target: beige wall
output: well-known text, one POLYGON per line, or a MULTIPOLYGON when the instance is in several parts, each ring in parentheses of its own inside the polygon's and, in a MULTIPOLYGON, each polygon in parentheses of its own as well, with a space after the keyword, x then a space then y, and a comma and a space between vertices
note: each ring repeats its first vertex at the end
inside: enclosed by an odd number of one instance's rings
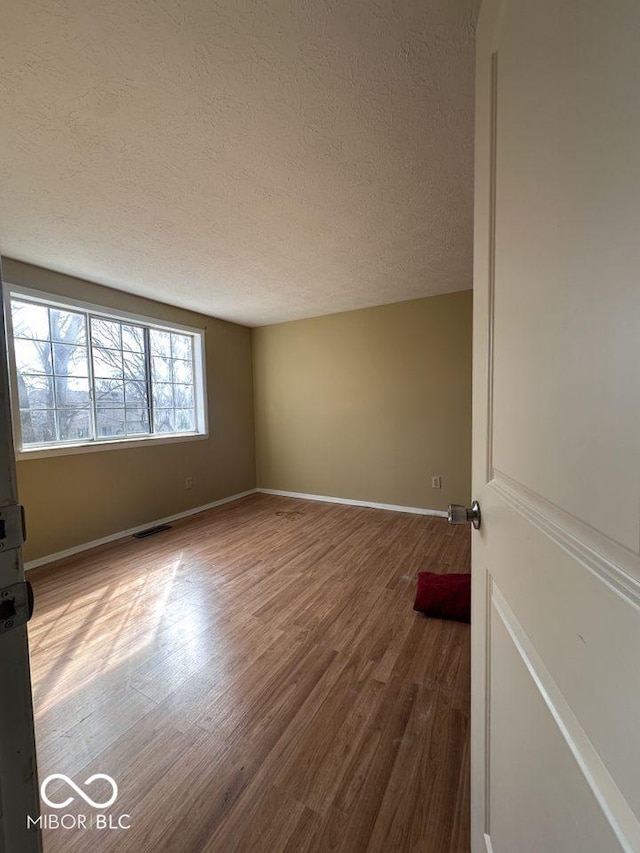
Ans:
POLYGON ((254 329, 254 368, 258 486, 262 487, 443 510, 449 502, 470 501, 472 292, 457 293, 254 329), (431 489, 431 475, 442 476, 442 490, 431 489))
POLYGON ((5 281, 121 310, 206 329, 209 439, 18 461, 19 496, 26 509, 28 535, 23 557, 29 561, 255 487, 256 479, 261 487, 444 510, 449 502, 467 502, 470 497, 471 291, 253 329, 253 362, 249 329, 4 258, 3 267, 5 281), (432 490, 430 480, 434 473, 442 477, 442 490, 432 490), (184 478, 193 477, 193 490, 184 490, 184 478))
POLYGON ((147 444, 131 449, 117 449, 21 461, 17 464, 19 496, 26 509, 28 535, 23 557, 28 561, 255 487, 251 329, 158 303, 10 260, 2 260, 5 281, 157 319, 206 329, 206 357, 210 438, 157 446, 147 444), (184 480, 193 476, 193 490, 185 491, 184 480))

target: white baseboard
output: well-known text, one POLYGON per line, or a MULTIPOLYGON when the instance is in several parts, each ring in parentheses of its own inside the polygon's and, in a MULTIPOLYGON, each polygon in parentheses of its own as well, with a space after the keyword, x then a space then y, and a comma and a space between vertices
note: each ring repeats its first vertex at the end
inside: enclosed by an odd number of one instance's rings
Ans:
POLYGON ((216 507, 240 499, 258 491, 254 488, 178 513, 160 519, 152 520, 140 525, 108 535, 104 537, 72 547, 68 549, 26 562, 24 566, 25 570, 33 569, 51 562, 57 561, 94 548, 132 535, 148 528, 178 520, 216 507))
POLYGON ((484 839, 487 853, 493 853, 493 849, 490 836, 489 835, 485 833, 484 835, 484 839))
POLYGON ((255 491, 262 493, 315 501, 334 503, 379 509, 398 512, 441 517, 447 518, 447 512, 443 511, 418 507, 413 507, 380 503, 328 496, 300 493, 290 491, 262 488, 258 487, 255 491))
POLYGON ((153 526, 172 522, 216 507, 242 498, 257 492, 294 498, 372 508, 414 514, 443 517, 447 518, 447 512, 417 507, 411 507, 356 500, 331 496, 325 496, 262 488, 254 488, 219 500, 159 519, 151 520, 143 524, 108 535, 104 537, 26 562, 24 566, 25 570, 33 569, 43 565, 70 557, 82 552, 132 535, 153 526))

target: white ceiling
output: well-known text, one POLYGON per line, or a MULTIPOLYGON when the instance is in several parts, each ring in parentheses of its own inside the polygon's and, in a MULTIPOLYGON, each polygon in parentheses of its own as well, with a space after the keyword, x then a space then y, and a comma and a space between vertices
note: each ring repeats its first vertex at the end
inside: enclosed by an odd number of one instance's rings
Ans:
POLYGON ((92 0, 4 0, 0 36, 0 248, 1 254, 251 326, 470 288, 472 281, 473 38, 479 0, 92 0))

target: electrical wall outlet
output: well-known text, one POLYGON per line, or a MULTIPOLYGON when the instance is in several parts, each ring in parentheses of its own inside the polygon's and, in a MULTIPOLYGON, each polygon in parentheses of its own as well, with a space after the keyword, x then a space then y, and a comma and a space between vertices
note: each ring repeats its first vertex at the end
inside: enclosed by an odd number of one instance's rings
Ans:
POLYGON ((436 489, 440 489, 441 487, 441 477, 439 476, 434 476, 431 478, 432 488, 436 489))
POLYGON ((193 479, 192 477, 188 477, 186 478, 185 479, 185 490, 189 490, 193 488, 193 479))

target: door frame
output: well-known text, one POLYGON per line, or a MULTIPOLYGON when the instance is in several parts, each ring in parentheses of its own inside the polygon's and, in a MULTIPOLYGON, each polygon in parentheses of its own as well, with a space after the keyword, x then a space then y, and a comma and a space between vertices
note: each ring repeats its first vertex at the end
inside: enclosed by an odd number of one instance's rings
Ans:
MULTIPOLYGON (((23 624, 0 634, 0 653, 3 688, 0 706, 0 850, 9 853, 39 853, 43 849, 39 824, 27 830, 27 816, 37 819, 40 813, 32 695, 29 661, 27 626, 23 624)), ((15 459, 12 429, 6 338, 5 312, 0 310, 0 508, 14 506, 18 503, 15 459)), ((0 588, 24 581, 24 570, 21 547, 0 550, 0 588)), ((0 296, 3 288, 1 262, 0 264, 0 296)))

